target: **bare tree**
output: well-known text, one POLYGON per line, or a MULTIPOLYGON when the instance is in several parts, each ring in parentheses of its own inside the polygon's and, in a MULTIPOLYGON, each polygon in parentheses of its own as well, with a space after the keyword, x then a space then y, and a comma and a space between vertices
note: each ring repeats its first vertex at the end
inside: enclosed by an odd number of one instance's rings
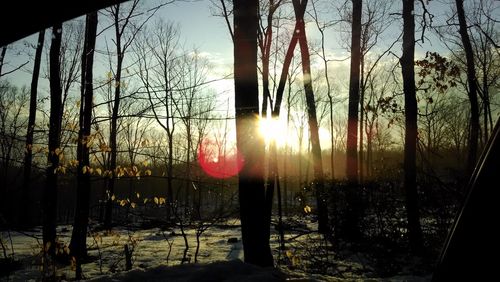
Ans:
MULTIPOLYGON (((26 137, 26 146, 24 158, 23 184, 22 193, 22 199, 31 203, 29 194, 32 168, 32 159, 33 155, 32 151, 33 147, 33 138, 35 126, 37 107, 38 85, 41 61, 45 35, 45 30, 41 30, 38 35, 32 78, 30 93, 31 91, 30 98, 29 113, 26 137)), ((30 225, 30 217, 28 213, 29 209, 23 208, 19 210, 20 218, 20 224, 25 225, 30 225)))
POLYGON ((357 152, 358 132, 358 114, 360 85, 360 81, 361 39, 361 26, 362 4, 362 0, 352 0, 352 16, 351 51, 351 62, 350 71, 349 94, 348 125, 346 167, 346 173, 348 181, 352 183, 358 183, 358 156, 357 152))
POLYGON ((365 123, 364 128, 366 136, 366 167, 367 177, 370 177, 374 176, 375 164, 375 152, 380 152, 382 145, 380 141, 384 140, 380 138, 383 134, 383 122, 382 113, 387 102, 386 101, 387 97, 393 97, 397 87, 396 83, 394 83, 391 71, 392 66, 386 66, 382 65, 373 69, 372 73, 366 81, 365 84, 365 93, 364 116, 365 123))
POLYGON ((259 108, 257 70, 257 40, 258 18, 258 1, 233 0, 234 24, 234 67, 236 124, 238 156, 246 161, 238 175, 240 211, 245 262, 263 266, 273 266, 273 260, 269 244, 269 225, 266 219, 266 212, 264 208, 266 202, 264 182, 264 176, 262 164, 264 159, 264 140, 258 137, 258 122, 259 108))
POLYGON ((319 132, 314 94, 312 84, 312 76, 310 68, 310 58, 307 40, 304 17, 303 17, 307 4, 307 0, 293 0, 292 3, 293 3, 296 20, 298 27, 295 31, 299 35, 298 42, 300 47, 303 75, 304 90, 306 99, 308 118, 308 122, 311 141, 311 146, 313 159, 314 181, 313 181, 316 194, 318 213, 318 231, 321 233, 326 234, 328 230, 328 217, 326 200, 324 197, 324 179, 322 158, 321 149, 319 138, 319 132))
POLYGON ((362 0, 352 0, 351 43, 350 77, 349 82, 348 117, 347 130, 346 167, 346 173, 348 184, 346 193, 347 209, 346 217, 343 228, 347 237, 355 241, 360 239, 360 232, 359 228, 360 212, 359 202, 360 196, 357 187, 359 180, 358 147, 358 135, 360 92, 360 81, 361 45, 362 0))
POLYGON ((497 86, 500 79, 500 71, 498 67, 500 60, 500 55, 498 48, 499 35, 497 31, 497 27, 498 21, 493 18, 494 11, 496 10, 495 1, 489 0, 484 1, 474 2, 471 10, 472 14, 468 16, 470 37, 472 46, 474 53, 475 64, 477 75, 477 89, 481 104, 482 124, 482 135, 479 139, 483 145, 488 141, 489 135, 493 128, 493 122, 491 105, 494 101, 495 92, 493 89, 497 86))
POLYGON ((142 25, 136 27, 131 21, 139 5, 139 0, 135 0, 131 2, 129 7, 125 8, 120 4, 113 6, 108 10, 109 14, 113 21, 114 31, 115 36, 114 41, 117 56, 116 67, 114 71, 114 96, 112 104, 112 110, 109 139, 110 149, 109 169, 113 175, 108 182, 107 191, 106 208, 105 213, 104 224, 108 230, 112 224, 112 196, 114 192, 116 174, 117 158, 117 144, 118 122, 120 106, 120 102, 122 89, 122 75, 124 59, 127 49, 130 47, 142 25))
POLYGON ((186 211, 188 210, 190 197, 194 199, 194 195, 190 195, 193 186, 192 169, 192 156, 195 151, 193 146, 194 140, 194 130, 193 121, 199 118, 201 113, 197 112, 196 104, 203 104, 203 99, 201 96, 202 92, 202 88, 207 82, 207 78, 209 67, 208 61, 201 57, 196 50, 183 55, 178 67, 180 72, 178 90, 179 95, 178 102, 175 103, 185 130, 187 142, 185 151, 186 155, 185 194, 184 202, 186 211))
POLYGON ((416 179, 416 160, 417 138, 417 107, 415 81, 414 61, 415 39, 414 4, 414 0, 403 0, 403 52, 400 61, 402 71, 403 85, 405 101, 405 134, 404 157, 404 180, 409 241, 411 250, 416 253, 421 252, 423 247, 422 234, 418 205, 418 197, 416 179))
POLYGON ((90 165, 89 138, 91 133, 91 129, 93 102, 93 67, 98 18, 97 12, 92 12, 86 16, 85 37, 82 58, 82 64, 81 78, 82 76, 80 119, 77 149, 78 162, 77 179, 77 190, 75 216, 70 246, 71 254, 76 258, 76 279, 82 279, 82 271, 81 267, 82 261, 87 255, 87 248, 86 244, 88 220, 89 216, 90 194, 91 183, 90 182, 90 165))
MULTIPOLYGON (((12 171, 16 166, 16 162, 24 152, 23 135, 19 132, 26 127, 27 120, 23 113, 26 106, 29 101, 29 91, 24 87, 20 89, 7 81, 1 81, 0 84, 0 176, 4 181, 4 185, 2 185, 2 193, 9 194, 8 189, 15 184, 17 177, 13 177, 12 171)), ((7 213, 9 209, 7 203, 3 210, 7 213)))
POLYGON ((335 102, 333 95, 333 88, 330 79, 328 63, 333 60, 327 58, 326 50, 325 45, 325 31, 330 27, 334 25, 334 22, 329 22, 321 23, 319 17, 316 1, 312 1, 313 15, 314 20, 317 28, 320 33, 321 37, 320 46, 322 52, 317 52, 323 63, 325 79, 326 87, 326 93, 328 100, 329 113, 330 137, 330 144, 331 148, 330 157, 330 170, 331 178, 334 179, 335 177, 334 154, 335 153, 334 146, 335 141, 334 140, 334 113, 333 109, 335 102))
POLYGON ((173 90, 179 84, 179 74, 177 68, 179 58, 177 53, 179 45, 178 31, 174 25, 159 21, 156 25, 155 31, 149 35, 147 34, 138 41, 135 49, 138 57, 139 75, 150 104, 150 108, 158 124, 166 132, 168 144, 166 172, 167 170, 167 193, 166 197, 167 215, 168 220, 172 215, 172 205, 174 197, 173 188, 174 135, 178 121, 175 117, 177 109, 174 103, 173 90))
POLYGON ((51 256, 55 255, 56 241, 57 200, 58 177, 59 157, 61 153, 60 144, 62 101, 61 75, 59 58, 60 58, 62 35, 62 23, 52 26, 52 37, 50 51, 50 107, 48 159, 48 166, 46 170, 46 181, 43 193, 43 245, 45 250, 51 256))
POLYGON ((470 133, 468 146, 467 173, 471 175, 475 167, 477 156, 479 132, 479 110, 477 94, 477 83, 476 74, 473 51, 470 39, 469 37, 463 4, 463 0, 456 0, 457 15, 459 23, 459 31, 465 53, 467 66, 468 95, 471 109, 470 124, 470 133))
POLYGON ((375 55, 371 61, 369 54, 381 40, 383 34, 391 24, 392 20, 388 17, 391 6, 391 1, 377 1, 367 1, 363 12, 364 16, 364 20, 362 22, 362 26, 360 50, 361 55, 360 60, 360 104, 359 127, 359 146, 358 150, 359 156, 358 164, 359 168, 359 178, 360 182, 364 181, 365 166, 364 149, 364 129, 365 123, 364 119, 365 115, 365 94, 367 90, 367 82, 370 78, 374 69, 385 55, 390 52, 395 43, 401 39, 400 36, 393 41, 382 53, 375 55))

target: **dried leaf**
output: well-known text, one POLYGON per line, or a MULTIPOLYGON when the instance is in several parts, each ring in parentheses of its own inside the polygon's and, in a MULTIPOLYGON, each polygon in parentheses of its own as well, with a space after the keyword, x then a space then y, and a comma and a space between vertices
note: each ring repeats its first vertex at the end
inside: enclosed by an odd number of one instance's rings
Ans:
POLYGON ((310 213, 312 210, 310 206, 306 205, 304 208, 304 212, 306 213, 310 213))

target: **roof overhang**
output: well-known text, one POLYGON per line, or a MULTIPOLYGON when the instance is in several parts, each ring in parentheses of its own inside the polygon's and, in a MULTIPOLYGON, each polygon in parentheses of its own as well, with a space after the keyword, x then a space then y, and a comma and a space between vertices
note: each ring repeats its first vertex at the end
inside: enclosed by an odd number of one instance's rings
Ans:
POLYGON ((11 1, 2 8, 4 16, 0 18, 0 46, 7 45, 42 30, 50 27, 58 22, 63 22, 86 14, 90 12, 102 9, 129 0, 94 0, 72 1, 21 1, 11 1))

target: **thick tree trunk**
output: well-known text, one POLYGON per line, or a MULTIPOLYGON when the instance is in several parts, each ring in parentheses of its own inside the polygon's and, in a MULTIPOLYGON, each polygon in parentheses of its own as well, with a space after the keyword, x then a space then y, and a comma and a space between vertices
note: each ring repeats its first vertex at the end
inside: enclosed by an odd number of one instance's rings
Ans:
POLYGON ((77 190, 75 216, 70 246, 71 253, 76 259, 76 278, 81 280, 82 276, 81 264, 83 259, 87 254, 86 242, 89 212, 90 192, 91 185, 89 172, 84 173, 84 167, 90 167, 89 148, 86 141, 90 137, 93 102, 93 63, 98 19, 97 12, 92 12, 86 16, 86 26, 84 48, 82 56, 82 84, 83 82, 81 97, 82 113, 83 117, 80 120, 79 138, 77 147, 78 153, 77 190))
POLYGON ((417 132, 417 107, 415 81, 414 62, 415 38, 414 7, 414 0, 403 0, 403 49, 402 56, 400 60, 402 71, 403 83, 405 102, 405 136, 404 159, 404 181, 406 201, 406 207, 408 226, 409 243, 413 252, 420 252, 423 246, 419 212, 418 207, 418 197, 416 181, 416 166, 417 132))
POLYGON ((468 147, 467 167, 466 168, 468 175, 471 175, 475 167, 477 156, 479 132, 479 110, 477 94, 477 84, 473 51, 467 29, 467 25, 463 5, 463 0, 456 0, 457 15, 459 22, 459 31, 465 53, 467 65, 467 80, 469 89, 468 94, 470 105, 470 129, 468 147))
POLYGON ((349 86, 348 119, 346 158, 346 174, 348 183, 346 193, 347 209, 343 227, 346 237, 354 241, 359 240, 361 236, 359 228, 359 222, 361 214, 360 209, 360 198, 358 186, 358 152, 357 148, 358 136, 358 120, 360 96, 360 73, 361 51, 360 47, 361 35, 362 0, 352 0, 352 26, 351 49, 350 79, 349 86))
POLYGON ((23 177, 22 200, 28 202, 28 205, 20 205, 20 209, 19 213, 20 217, 19 223, 23 226, 28 226, 32 224, 32 218, 28 212, 32 211, 25 206, 33 206, 30 195, 30 188, 32 167, 32 152, 34 131, 36 118, 38 85, 41 61, 45 35, 45 30, 41 30, 39 33, 38 38, 31 84, 30 95, 30 101, 27 132, 26 136, 23 177))
POLYGON ((57 169, 59 166, 61 119, 62 113, 62 94, 60 74, 60 66, 59 62, 62 34, 62 24, 54 24, 52 31, 52 37, 49 57, 50 71, 50 112, 49 123, 48 166, 46 170, 46 181, 43 194, 43 242, 45 249, 51 256, 55 255, 56 229, 57 215, 57 169))
POLYGON ((346 159, 346 172, 347 178, 350 183, 358 183, 358 156, 357 152, 358 132, 358 112, 360 89, 360 66, 361 52, 360 48, 361 30, 362 0, 352 0, 352 26, 351 49, 351 57, 350 74, 349 91, 348 114, 347 144, 346 159))
POLYGON ((264 140, 258 136, 258 121, 259 109, 257 67, 257 37, 258 19, 257 14, 258 0, 233 0, 234 10, 234 65, 236 125, 238 156, 244 160, 244 164, 239 174, 239 190, 240 212, 245 262, 262 266, 273 266, 273 260, 269 243, 269 225, 266 220, 265 209, 265 193, 263 169, 264 153, 264 140))

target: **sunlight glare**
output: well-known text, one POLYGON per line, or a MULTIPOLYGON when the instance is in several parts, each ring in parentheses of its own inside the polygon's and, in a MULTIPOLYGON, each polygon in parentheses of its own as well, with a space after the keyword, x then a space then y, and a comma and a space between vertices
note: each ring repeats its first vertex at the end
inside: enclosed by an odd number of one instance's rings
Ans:
POLYGON ((266 144, 270 144, 274 140, 278 146, 284 146, 287 141, 287 135, 286 124, 284 124, 279 120, 274 118, 270 118, 262 119, 262 117, 259 121, 259 131, 261 135, 265 140, 266 144))

